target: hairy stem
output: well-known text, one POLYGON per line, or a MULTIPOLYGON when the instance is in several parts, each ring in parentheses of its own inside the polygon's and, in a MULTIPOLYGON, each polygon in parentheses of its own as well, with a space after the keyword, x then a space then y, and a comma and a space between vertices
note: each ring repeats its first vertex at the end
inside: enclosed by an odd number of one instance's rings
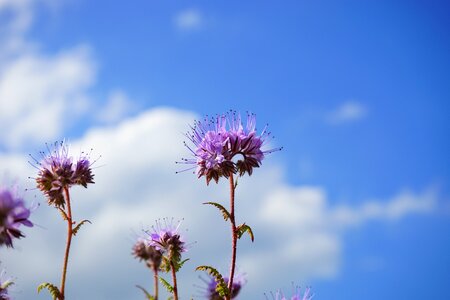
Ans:
POLYGON ((229 178, 230 188, 230 217, 232 236, 232 249, 231 262, 229 280, 228 284, 229 294, 225 299, 230 300, 233 294, 232 289, 235 270, 236 257, 237 243, 237 237, 234 206, 235 196, 235 187, 233 175, 232 173, 229 178))
POLYGON ((66 206, 67 224, 68 222, 67 239, 65 253, 63 266, 61 284, 60 291, 61 295, 60 300, 64 300, 65 298, 65 285, 67 269, 69 255, 71 242, 73 233, 73 225, 71 209, 69 190, 68 187, 64 187, 65 201, 66 206))
POLYGON ((171 260, 170 264, 172 273, 173 286, 173 290, 174 300, 178 300, 178 291, 177 286, 176 271, 174 263, 171 260))
POLYGON ((158 270, 157 268, 153 268, 154 278, 154 292, 155 300, 158 300, 158 288, 159 284, 158 279, 158 270))

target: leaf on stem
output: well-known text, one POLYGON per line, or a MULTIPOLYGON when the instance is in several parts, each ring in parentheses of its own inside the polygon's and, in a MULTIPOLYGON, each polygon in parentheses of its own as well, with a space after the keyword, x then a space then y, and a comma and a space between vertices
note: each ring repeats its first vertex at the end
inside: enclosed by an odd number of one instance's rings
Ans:
POLYGON ((67 221, 68 219, 68 217, 66 213, 62 208, 58 207, 58 209, 60 212, 64 220, 67 221))
POLYGON ((92 224, 89 220, 83 220, 77 224, 75 228, 73 228, 72 232, 74 236, 78 233, 78 231, 83 224, 87 223, 92 224))
POLYGON ((198 270, 207 272, 209 275, 213 276, 217 284, 216 289, 216 290, 219 294, 221 297, 225 297, 229 295, 230 293, 226 283, 225 282, 222 275, 214 268, 210 266, 199 266, 195 269, 198 271, 198 270))
POLYGON ((254 235, 250 226, 244 223, 240 225, 236 228, 236 233, 239 239, 240 239, 245 232, 247 232, 248 233, 250 237, 252 242, 254 242, 254 235))
POLYGON ((147 300, 155 300, 155 297, 153 296, 148 292, 147 291, 146 289, 139 285, 136 285, 137 288, 141 289, 144 293, 146 297, 147 300))
POLYGON ((207 204, 212 205, 219 209, 222 213, 224 219, 226 222, 229 218, 230 220, 230 214, 225 207, 218 203, 214 202, 206 202, 202 204, 207 204))
POLYGON ((159 280, 162 284, 167 290, 169 293, 173 293, 174 288, 170 285, 171 284, 164 279, 165 278, 159 277, 159 280))
POLYGON ((50 283, 42 283, 37 288, 38 294, 42 289, 46 288, 52 296, 53 298, 53 300, 56 300, 61 298, 61 294, 58 288, 54 285, 50 283))

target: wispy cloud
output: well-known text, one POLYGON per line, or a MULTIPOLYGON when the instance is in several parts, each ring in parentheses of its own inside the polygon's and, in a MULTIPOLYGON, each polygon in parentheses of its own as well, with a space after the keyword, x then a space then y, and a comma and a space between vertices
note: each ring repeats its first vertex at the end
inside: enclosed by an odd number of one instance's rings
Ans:
POLYGON ((202 15, 200 11, 196 9, 188 9, 180 12, 174 17, 174 24, 177 29, 184 31, 189 31, 196 30, 201 28, 204 22, 203 16, 202 15))
POLYGON ((340 124, 344 123, 357 121, 362 119, 367 116, 368 111, 366 107, 362 104, 358 102, 353 101, 349 101, 342 104, 333 111, 327 115, 327 121, 333 124, 340 124))

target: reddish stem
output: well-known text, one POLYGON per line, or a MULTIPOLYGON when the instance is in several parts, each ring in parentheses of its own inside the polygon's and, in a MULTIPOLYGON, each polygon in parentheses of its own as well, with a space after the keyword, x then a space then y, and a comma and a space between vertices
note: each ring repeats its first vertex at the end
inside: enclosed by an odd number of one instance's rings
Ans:
POLYGON ((224 299, 229 300, 230 300, 232 296, 232 289, 235 270, 236 257, 237 243, 237 236, 235 218, 234 206, 235 196, 235 186, 233 177, 232 173, 229 178, 230 188, 230 217, 232 236, 232 251, 230 271, 229 281, 228 283, 229 295, 224 299))
POLYGON ((178 300, 178 292, 177 285, 176 272, 175 267, 173 262, 171 260, 170 264, 172 273, 173 285, 173 290, 174 300, 178 300))
POLYGON ((66 247, 65 252, 63 268, 62 273, 61 286, 60 291, 61 297, 60 295, 60 300, 64 300, 65 298, 65 285, 67 269, 69 255, 71 242, 73 233, 73 226, 71 208, 69 191, 68 187, 64 187, 65 200, 66 206, 66 213, 68 226, 67 237, 66 247))

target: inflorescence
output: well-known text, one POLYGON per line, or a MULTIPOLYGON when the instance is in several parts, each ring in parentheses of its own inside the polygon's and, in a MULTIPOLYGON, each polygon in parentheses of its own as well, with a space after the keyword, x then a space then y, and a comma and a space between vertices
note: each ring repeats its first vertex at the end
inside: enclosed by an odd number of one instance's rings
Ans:
POLYGON ((265 155, 283 149, 277 148, 266 150, 262 149, 269 140, 273 137, 267 129, 268 125, 263 128, 262 132, 258 135, 256 131, 256 114, 248 113, 245 127, 240 115, 235 110, 228 113, 211 118, 206 117, 201 121, 195 121, 190 131, 185 135, 193 144, 195 148, 191 148, 185 141, 185 145, 190 151, 195 158, 184 158, 179 163, 192 164, 196 170, 195 172, 199 178, 205 176, 208 185, 212 178, 217 183, 220 177, 228 178, 233 174, 239 173, 242 177, 245 173, 252 174, 254 169, 260 166, 265 155))

